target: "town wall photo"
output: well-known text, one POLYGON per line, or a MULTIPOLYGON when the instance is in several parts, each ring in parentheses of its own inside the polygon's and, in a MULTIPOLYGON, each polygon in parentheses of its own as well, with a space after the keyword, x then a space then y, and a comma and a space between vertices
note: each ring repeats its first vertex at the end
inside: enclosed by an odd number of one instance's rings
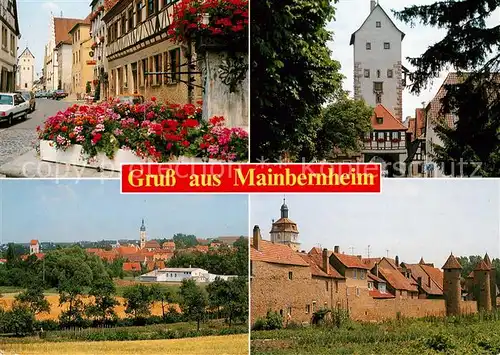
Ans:
POLYGON ((0 183, 0 353, 5 354, 171 354, 248 354, 248 204, 246 195, 123 195, 119 193, 119 180, 28 180, 2 179, 0 183))
MULTIPOLYGON (((322 194, 250 195, 250 222, 253 227, 250 243, 251 337, 251 352, 257 354, 288 354, 309 351, 316 353, 347 353, 366 354, 390 352, 408 346, 408 355, 435 350, 435 342, 444 337, 445 346, 461 349, 481 348, 481 343, 463 335, 467 328, 470 332, 498 326, 500 263, 500 182, 496 180, 385 180, 382 195, 334 195, 322 194), (329 338, 326 345, 319 338, 329 338)), ((493 345, 498 339, 494 336, 486 341, 493 345)))

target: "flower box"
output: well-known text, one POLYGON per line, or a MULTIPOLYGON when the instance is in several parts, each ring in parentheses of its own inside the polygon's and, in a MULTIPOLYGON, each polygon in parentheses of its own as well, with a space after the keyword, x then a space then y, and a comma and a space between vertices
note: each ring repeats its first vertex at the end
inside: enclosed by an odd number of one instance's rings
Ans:
MULTIPOLYGON (((100 153, 89 161, 82 153, 82 146, 76 144, 69 147, 65 150, 56 149, 50 141, 40 140, 40 156, 42 161, 79 166, 96 169, 98 168, 111 171, 121 171, 121 164, 139 164, 148 163, 151 161, 139 157, 129 150, 119 149, 116 153, 113 159, 109 159, 104 153, 100 153)), ((176 159, 172 160, 172 163, 202 163, 205 161, 201 158, 187 157, 179 157, 176 159)))

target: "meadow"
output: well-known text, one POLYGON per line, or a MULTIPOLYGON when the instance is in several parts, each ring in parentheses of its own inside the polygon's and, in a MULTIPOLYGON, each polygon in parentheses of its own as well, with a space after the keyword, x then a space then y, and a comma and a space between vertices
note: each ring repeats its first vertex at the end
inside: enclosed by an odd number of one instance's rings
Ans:
POLYGON ((394 354, 403 355, 418 354, 422 355, 433 354, 500 354, 500 318, 499 313, 487 316, 479 315, 442 319, 405 319, 377 324, 359 323, 349 322, 339 328, 325 325, 321 326, 299 327, 268 331, 252 331, 251 338, 252 354, 269 355, 287 355, 312 354, 316 355, 347 354, 394 354))
POLYGON ((121 342, 113 341, 91 342, 60 342, 56 343, 39 340, 28 343, 0 343, 0 352, 4 355, 12 355, 16 354, 29 355, 92 355, 96 354, 117 355, 154 355, 158 354, 181 355, 248 355, 248 334, 240 334, 238 335, 201 337, 194 340, 190 338, 182 339, 138 341, 131 341, 121 342))

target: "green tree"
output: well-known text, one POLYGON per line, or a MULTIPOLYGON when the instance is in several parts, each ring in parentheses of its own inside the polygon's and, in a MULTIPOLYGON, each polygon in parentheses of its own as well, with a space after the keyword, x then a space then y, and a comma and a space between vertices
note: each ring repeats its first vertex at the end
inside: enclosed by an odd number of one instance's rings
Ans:
POLYGON ((179 292, 180 298, 181 296, 180 306, 183 313, 188 319, 193 320, 197 322, 197 331, 201 330, 200 329, 200 322, 205 319, 206 312, 206 308, 208 305, 207 295, 204 289, 198 286, 194 280, 190 279, 184 279, 180 288, 179 292))
POLYGON ((150 315, 150 307, 152 302, 152 298, 150 288, 141 284, 130 286, 124 290, 123 296, 126 300, 126 306, 125 313, 131 315, 136 319, 140 318, 144 318, 150 315))
POLYGON ((241 277, 233 279, 227 281, 217 278, 214 282, 207 286, 208 297, 209 305, 220 313, 222 313, 230 326, 235 318, 245 319, 248 312, 248 288, 246 278, 241 277))
POLYGON ((32 312, 36 314, 45 313, 50 313, 50 305, 45 297, 43 292, 43 288, 40 283, 33 283, 24 291, 15 296, 16 303, 22 306, 29 308, 32 312))
POLYGON ((326 43, 332 39, 331 33, 325 29, 327 23, 334 18, 335 10, 330 1, 320 0, 291 0, 281 1, 253 0, 251 5, 252 15, 251 31, 252 35, 251 48, 251 76, 259 80, 252 80, 251 89, 251 136, 251 160, 255 162, 263 158, 273 160, 282 158, 285 153, 292 159, 299 162, 301 158, 310 159, 317 155, 315 143, 321 124, 320 116, 323 106, 341 87, 342 76, 339 72, 340 64, 332 58, 326 43))
POLYGON ((94 302, 86 306, 86 313, 89 317, 93 317, 98 321, 104 323, 109 319, 114 319, 117 317, 114 307, 120 303, 115 299, 116 288, 112 279, 106 275, 101 276, 103 277, 94 278, 88 295, 94 297, 94 302))
POLYGON ((169 289, 164 288, 157 284, 153 284, 152 286, 151 284, 150 291, 151 297, 153 301, 161 302, 162 312, 162 318, 165 319, 166 315, 165 309, 169 304, 169 303, 173 302, 173 296, 169 289))
POLYGON ((35 319, 34 313, 27 307, 22 305, 14 305, 12 309, 4 315, 5 321, 5 326, 8 333, 13 333, 17 336, 24 336, 33 333, 34 329, 34 325, 35 319))
POLYGON ((370 132, 372 128, 370 119, 373 114, 373 108, 367 105, 361 100, 354 100, 349 98, 346 93, 342 93, 342 95, 332 103, 323 108, 321 117, 322 119, 322 124, 317 136, 317 159, 333 159, 338 154, 349 155, 353 152, 359 152, 362 148, 362 139, 366 133, 370 132))
POLYGON ((435 146, 435 155, 432 159, 444 166, 446 174, 470 176, 472 173, 483 176, 500 176, 500 78, 498 72, 500 68, 500 32, 497 23, 488 28, 486 19, 500 7, 500 3, 495 0, 463 0, 461 1, 438 1, 430 5, 414 5, 395 13, 396 17, 412 26, 419 22, 423 25, 447 29, 444 38, 429 47, 420 57, 407 59, 415 69, 409 78, 413 81, 410 86, 411 92, 417 94, 444 69, 453 68, 460 73, 468 73, 460 76, 456 84, 446 86, 446 94, 442 101, 441 117, 452 112, 458 119, 455 127, 450 127, 442 120, 431 122, 437 126, 436 132, 443 142, 443 147, 435 146), (481 164, 477 172, 477 163, 481 164))
POLYGON ((192 235, 188 235, 180 233, 178 233, 173 236, 173 240, 177 249, 181 249, 190 248, 196 246, 198 243, 196 236, 192 235))

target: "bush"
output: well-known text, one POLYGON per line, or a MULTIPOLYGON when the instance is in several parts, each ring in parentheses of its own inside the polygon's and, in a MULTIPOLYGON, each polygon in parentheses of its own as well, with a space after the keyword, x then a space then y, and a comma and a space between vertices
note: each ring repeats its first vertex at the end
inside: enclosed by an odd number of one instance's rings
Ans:
POLYGON ((253 330, 271 330, 282 329, 283 327, 283 319, 281 315, 279 313, 275 312, 268 312, 266 318, 258 318, 254 325, 253 330))
POLYGON ((31 310, 25 306, 21 306, 15 305, 11 311, 5 313, 3 316, 5 320, 5 328, 7 328, 3 330, 9 333, 13 333, 17 336, 23 336, 34 333, 34 329, 35 317, 31 310))
POLYGON ((447 351, 452 349, 455 347, 452 340, 448 335, 441 333, 437 334, 435 334, 425 340, 425 343, 427 347, 433 350, 443 352, 443 351, 447 351))

